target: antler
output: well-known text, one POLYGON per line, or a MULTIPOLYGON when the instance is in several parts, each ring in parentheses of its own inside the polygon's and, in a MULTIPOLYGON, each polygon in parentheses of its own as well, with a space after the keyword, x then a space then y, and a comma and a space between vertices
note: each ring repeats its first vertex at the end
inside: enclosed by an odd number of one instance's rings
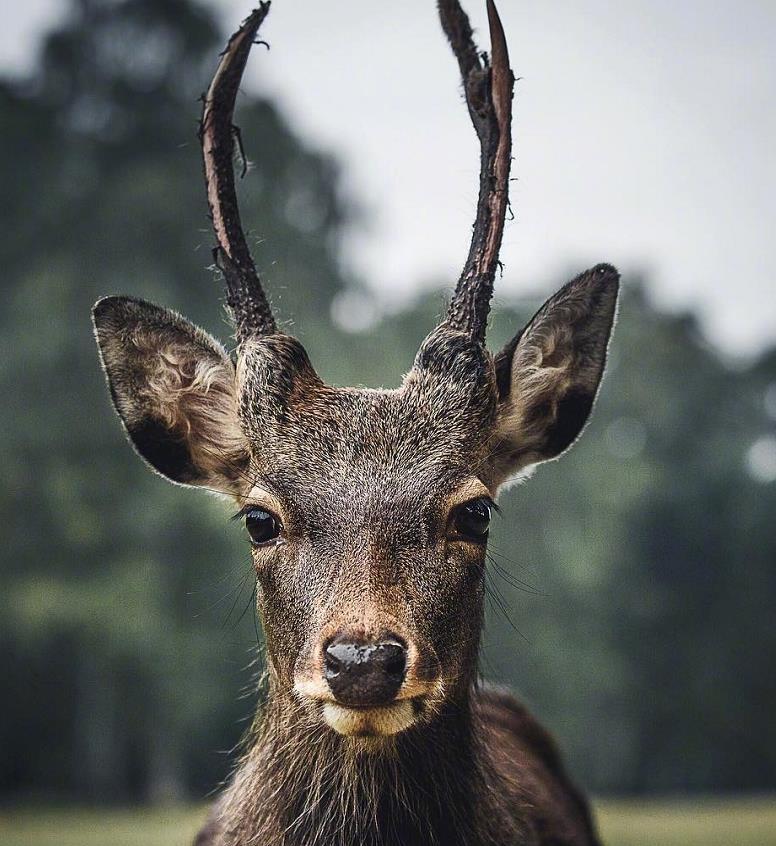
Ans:
POLYGON ((205 98, 199 134, 202 146, 208 203, 217 243, 214 253, 215 262, 224 275, 227 291, 227 303, 232 313, 237 339, 240 343, 252 335, 275 333, 277 327, 254 264, 241 225, 234 180, 233 155, 237 131, 232 122, 236 96, 248 58, 259 28, 269 11, 270 2, 261 2, 229 40, 205 98))
POLYGON ((474 43, 468 18, 457 0, 439 0, 438 5, 442 26, 458 61, 469 113, 481 146, 480 181, 477 211, 469 253, 449 307, 446 323, 453 328, 468 332, 475 341, 483 343, 508 204, 508 190, 511 159, 511 114, 514 77, 510 67, 506 41, 500 19, 493 0, 486 0, 491 40, 491 62, 489 66, 486 54, 480 55, 474 43))

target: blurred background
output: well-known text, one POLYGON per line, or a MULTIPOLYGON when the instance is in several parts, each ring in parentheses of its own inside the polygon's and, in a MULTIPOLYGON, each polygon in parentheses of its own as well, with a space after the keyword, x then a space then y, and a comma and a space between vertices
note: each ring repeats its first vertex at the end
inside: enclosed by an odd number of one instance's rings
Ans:
MULTIPOLYGON (((623 300, 608 371, 592 423, 574 451, 501 499, 505 511, 492 537, 488 624, 482 651, 484 677, 514 686, 558 738, 577 780, 597 796, 608 843, 776 844, 776 386, 776 281, 772 267, 776 172, 771 146, 776 124, 776 6, 760 2, 579 4, 504 3, 503 16, 517 76, 513 207, 489 339, 494 350, 515 333, 549 293, 578 271, 602 259, 618 264, 624 275, 623 300)), ((154 477, 131 452, 110 407, 90 330, 89 308, 102 294, 127 293, 169 305, 227 341, 222 290, 213 273, 196 129, 200 103, 226 35, 249 9, 235 0, 30 0, 22 7, 1 2, 0 157, 2 164, 0 324, 0 526, 0 843, 89 845, 183 843, 202 815, 202 803, 228 773, 231 754, 254 710, 259 641, 247 544, 225 504, 154 477)), ((260 271, 283 321, 302 339, 323 378, 335 383, 394 386, 444 306, 465 255, 476 195, 477 148, 432 3, 277 0, 262 35, 272 44, 252 57, 237 113, 251 168, 240 186, 243 215, 260 271)))

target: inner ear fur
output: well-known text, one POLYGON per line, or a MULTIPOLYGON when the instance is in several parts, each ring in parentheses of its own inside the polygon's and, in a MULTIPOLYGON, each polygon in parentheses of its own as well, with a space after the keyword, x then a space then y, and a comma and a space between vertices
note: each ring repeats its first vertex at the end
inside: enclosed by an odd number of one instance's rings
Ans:
POLYGON ((136 451, 156 471, 175 483, 205 486, 226 493, 235 493, 247 465, 247 446, 238 418, 235 367, 224 348, 211 336, 174 312, 137 299, 125 297, 109 297, 99 300, 93 310, 93 321, 101 359, 115 408, 136 451))
POLYGON ((527 325, 495 358, 496 375, 498 388, 497 447, 493 455, 493 474, 498 485, 536 463, 556 458, 568 449, 580 435, 591 412, 605 367, 608 344, 615 316, 620 274, 610 265, 599 265, 575 278, 547 301, 527 325))

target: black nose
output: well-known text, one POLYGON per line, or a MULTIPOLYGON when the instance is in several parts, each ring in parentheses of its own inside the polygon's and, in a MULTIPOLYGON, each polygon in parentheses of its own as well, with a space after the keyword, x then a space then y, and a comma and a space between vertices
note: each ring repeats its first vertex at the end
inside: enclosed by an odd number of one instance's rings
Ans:
POLYGON ((366 641, 341 633, 329 643, 324 654, 325 669, 324 674, 332 692, 339 703, 349 706, 374 706, 385 705, 393 700, 401 685, 405 674, 407 650, 399 638, 389 635, 378 641, 366 641))

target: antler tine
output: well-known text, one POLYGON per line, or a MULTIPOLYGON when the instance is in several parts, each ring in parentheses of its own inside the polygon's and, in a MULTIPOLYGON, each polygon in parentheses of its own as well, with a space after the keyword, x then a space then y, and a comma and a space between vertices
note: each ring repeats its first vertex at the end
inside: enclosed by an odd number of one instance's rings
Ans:
POLYGON ((223 273, 227 290, 227 303, 232 313, 238 344, 252 335, 274 333, 277 328, 242 230, 235 188, 233 158, 236 130, 232 121, 237 93, 250 52, 259 28, 269 11, 270 2, 261 2, 229 40, 205 97, 200 129, 208 203, 217 243, 214 253, 216 264, 223 273))
POLYGON ((511 161, 511 118, 514 77, 511 69, 503 28, 493 0, 486 0, 491 40, 491 63, 477 52, 468 18, 457 0, 437 0, 442 25, 459 65, 469 113, 480 143, 480 183, 476 217, 468 256, 449 307, 446 323, 453 328, 468 332, 474 340, 483 344, 508 203, 509 176, 511 161))

